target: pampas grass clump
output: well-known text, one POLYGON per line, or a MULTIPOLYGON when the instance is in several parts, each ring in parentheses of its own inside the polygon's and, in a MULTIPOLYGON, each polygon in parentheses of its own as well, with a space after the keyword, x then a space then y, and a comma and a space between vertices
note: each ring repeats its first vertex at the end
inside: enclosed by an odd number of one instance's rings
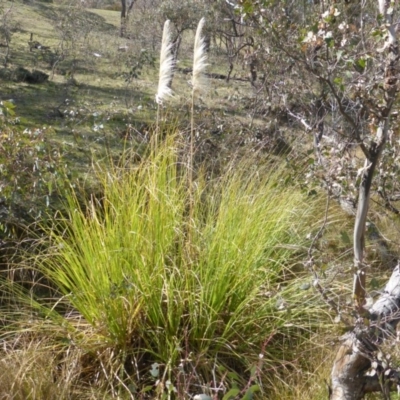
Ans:
MULTIPOLYGON (((228 170, 218 181, 209 182, 201 172, 190 196, 187 190, 187 171, 179 166, 179 150, 176 137, 171 132, 140 165, 98 173, 102 180, 101 200, 90 199, 82 207, 75 192, 68 195, 68 216, 59 220, 59 226, 48 234, 51 239, 50 252, 37 260, 42 273, 58 288, 68 305, 79 314, 81 322, 91 334, 81 334, 77 328, 68 325, 72 345, 87 349, 95 356, 92 367, 94 375, 105 376, 110 386, 122 381, 121 394, 131 384, 141 390, 149 386, 148 398, 161 399, 153 378, 157 371, 150 372, 153 364, 160 367, 159 381, 165 386, 168 379, 182 392, 174 398, 184 399, 216 375, 223 382, 227 370, 233 368, 241 372, 246 380, 252 367, 259 362, 259 353, 263 352, 264 369, 274 368, 284 362, 289 362, 292 347, 301 342, 326 319, 314 292, 298 290, 304 282, 301 277, 291 280, 289 267, 296 259, 298 250, 305 247, 305 239, 319 207, 318 199, 311 201, 295 188, 280 185, 283 170, 278 164, 253 171, 244 163, 228 170), (104 368, 100 363, 102 354, 110 355, 104 368), (286 338, 291 347, 289 351, 279 339, 286 338), (138 373, 130 373, 126 365, 133 365, 138 373), (192 200, 192 214, 188 214, 188 200, 192 200), (179 372, 180 363, 189 373, 179 372), (186 378, 186 394, 181 390, 186 378)), ((55 320, 65 324, 60 314, 55 320)))

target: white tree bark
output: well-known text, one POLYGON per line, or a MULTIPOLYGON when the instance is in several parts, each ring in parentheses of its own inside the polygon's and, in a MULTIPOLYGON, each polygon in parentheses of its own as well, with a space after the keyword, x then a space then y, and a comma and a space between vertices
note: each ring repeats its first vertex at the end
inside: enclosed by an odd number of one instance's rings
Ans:
MULTIPOLYGON (((377 373, 373 376, 365 374, 370 370, 372 361, 376 360, 376 352, 380 344, 388 337, 392 337, 400 320, 400 265, 397 265, 383 292, 369 310, 366 316, 371 324, 367 327, 363 324, 363 318, 356 322, 356 326, 352 332, 345 335, 335 359, 332 374, 332 392, 329 399, 336 400, 358 400, 363 398, 366 393, 374 392, 383 390, 382 382, 377 373)), ((395 383, 399 382, 398 371, 392 371, 387 376, 386 389, 396 388, 395 383)), ((384 372, 382 367, 380 372, 384 372)))

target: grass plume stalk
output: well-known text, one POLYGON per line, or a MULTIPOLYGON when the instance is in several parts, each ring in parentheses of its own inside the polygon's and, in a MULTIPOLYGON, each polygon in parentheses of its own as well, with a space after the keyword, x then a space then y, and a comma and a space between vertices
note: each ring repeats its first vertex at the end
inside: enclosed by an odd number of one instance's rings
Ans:
POLYGON ((171 82, 174 66, 174 60, 172 52, 172 48, 173 44, 171 41, 171 25, 170 20, 166 20, 164 24, 161 49, 160 54, 160 61, 159 80, 158 87, 156 95, 156 101, 158 105, 157 114, 157 128, 156 132, 158 135, 159 131, 160 115, 162 105, 166 98, 174 96, 171 87, 171 82))
MULTIPOLYGON (((205 18, 203 17, 198 24, 195 37, 193 62, 192 81, 191 117, 190 147, 190 150, 188 166, 189 172, 189 189, 191 193, 193 190, 193 169, 194 147, 194 133, 195 129, 194 124, 194 104, 196 95, 204 89, 205 81, 204 72, 208 64, 207 65, 206 45, 203 34, 203 30, 205 22, 205 18)), ((192 203, 193 199, 191 195, 190 202, 190 213, 192 214, 193 203, 192 203)))

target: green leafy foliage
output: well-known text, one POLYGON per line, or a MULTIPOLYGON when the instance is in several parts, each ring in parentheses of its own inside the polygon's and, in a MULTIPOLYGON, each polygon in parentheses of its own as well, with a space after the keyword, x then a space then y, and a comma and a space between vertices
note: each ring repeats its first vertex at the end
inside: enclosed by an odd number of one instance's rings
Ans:
POLYGON ((61 147, 51 140, 53 133, 51 128, 44 127, 33 129, 21 129, 15 106, 11 101, 3 101, 0 106, 2 114, 0 122, 0 194, 3 203, 9 207, 6 220, 16 220, 22 215, 13 215, 12 209, 16 210, 17 214, 26 214, 21 223, 40 217, 44 210, 53 204, 54 197, 57 187, 61 188, 65 180, 67 168, 63 160, 61 147))
POLYGON ((138 56, 129 57, 128 62, 127 60, 127 65, 130 69, 129 73, 125 74, 125 78, 128 83, 134 79, 138 79, 142 73, 143 69, 147 67, 155 68, 155 59, 154 55, 149 52, 145 49, 142 49, 138 56))

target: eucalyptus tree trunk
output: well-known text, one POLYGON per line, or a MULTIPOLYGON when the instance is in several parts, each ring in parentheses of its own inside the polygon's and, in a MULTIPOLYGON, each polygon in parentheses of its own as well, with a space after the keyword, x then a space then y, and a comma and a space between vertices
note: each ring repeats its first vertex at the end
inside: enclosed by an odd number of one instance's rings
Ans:
POLYGON ((131 11, 136 0, 131 0, 131 1, 128 8, 127 7, 127 0, 121 0, 121 13, 120 32, 120 37, 125 37, 126 35, 126 27, 128 23, 128 18, 131 11))
POLYGON ((399 62, 398 46, 393 18, 393 7, 388 0, 378 0, 379 12, 382 17, 383 28, 387 34, 387 40, 383 50, 387 53, 384 69, 383 96, 383 103, 377 109, 378 126, 375 138, 371 141, 369 145, 362 148, 365 156, 364 168, 361 172, 361 183, 359 189, 359 198, 354 231, 354 271, 353 294, 356 305, 357 317, 353 331, 345 335, 335 359, 332 371, 332 386, 329 399, 336 400, 355 400, 362 399, 367 392, 382 391, 384 398, 390 399, 388 394, 395 382, 399 382, 398 373, 387 368, 386 364, 377 358, 377 351, 382 341, 395 331, 397 324, 400 320, 400 264, 396 267, 384 291, 371 308, 365 309, 367 267, 364 261, 365 243, 365 230, 370 197, 370 190, 374 172, 379 161, 384 147, 387 141, 390 124, 390 117, 393 105, 396 98, 399 68, 399 62))
POLYGON ((126 33, 126 0, 121 0, 121 12, 120 31, 120 37, 124 37, 126 33))

